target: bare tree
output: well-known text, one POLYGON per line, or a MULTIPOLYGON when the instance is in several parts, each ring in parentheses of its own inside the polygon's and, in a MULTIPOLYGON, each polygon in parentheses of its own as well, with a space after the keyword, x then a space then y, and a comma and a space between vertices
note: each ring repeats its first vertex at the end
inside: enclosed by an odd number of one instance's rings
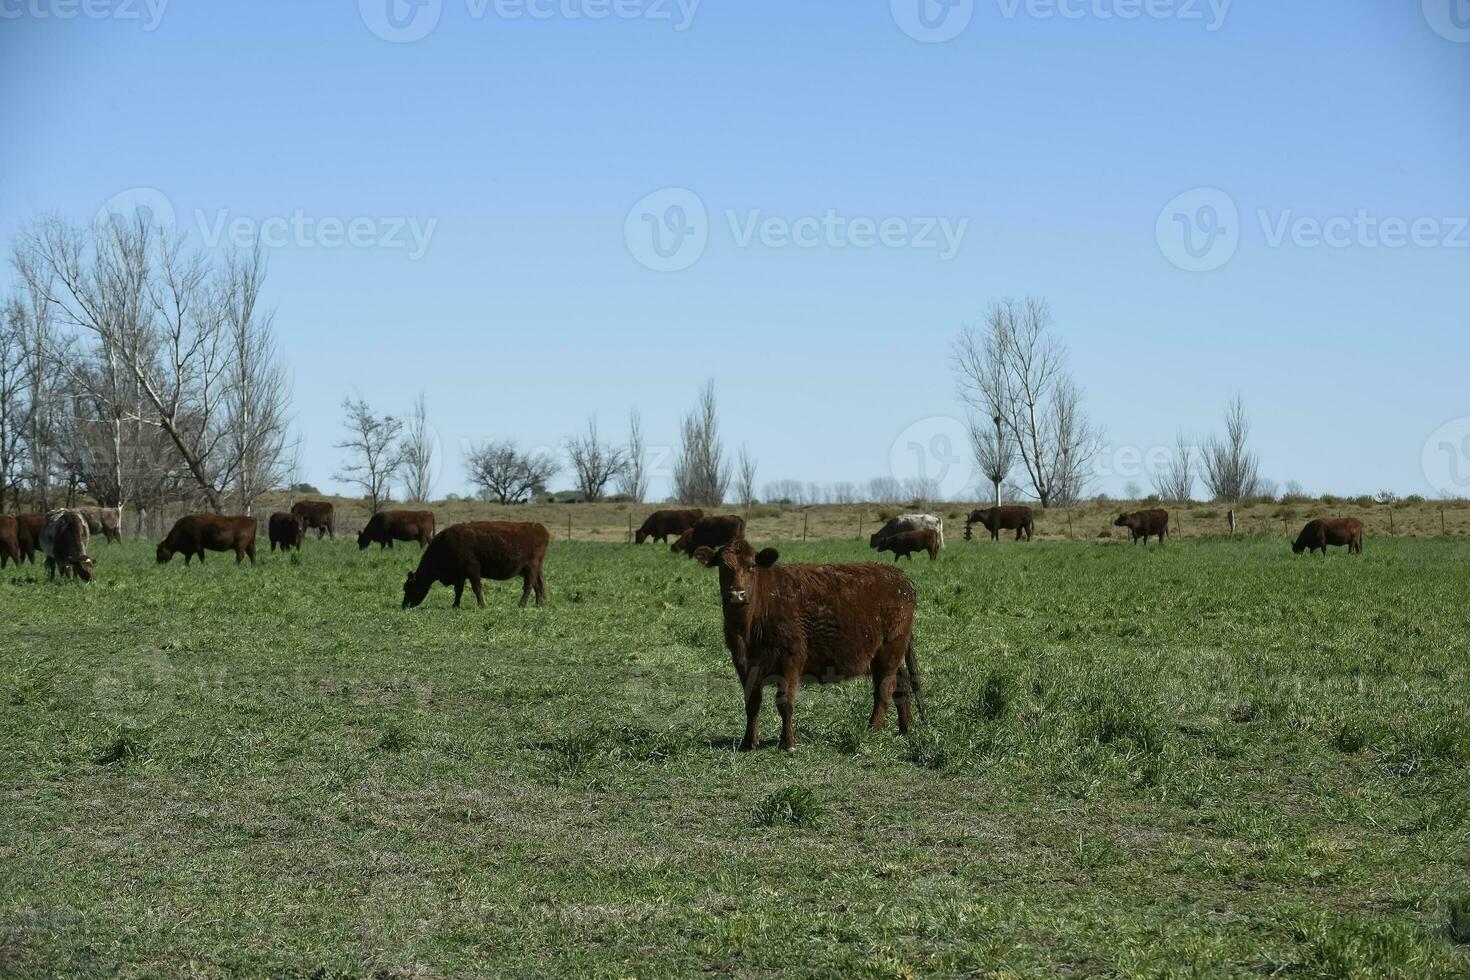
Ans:
POLYGON ((1179 503, 1184 503, 1192 499, 1195 480, 1195 464, 1193 440, 1181 430, 1177 433, 1174 449, 1164 469, 1153 476, 1153 487, 1161 500, 1179 503))
POLYGON ((342 404, 346 417, 343 424, 350 435, 344 440, 333 445, 349 454, 347 460, 334 475, 333 479, 359 487, 368 501, 371 513, 377 513, 380 504, 389 498, 391 485, 403 464, 403 457, 398 442, 403 425, 402 421, 391 416, 376 416, 364 399, 345 398, 342 404))
POLYGON ((842 505, 849 505, 857 502, 858 494, 855 484, 845 481, 834 483, 833 490, 833 502, 842 505))
POLYGON ((421 389, 410 412, 401 439, 403 466, 403 489, 407 500, 418 502, 428 502, 432 495, 432 468, 434 449, 434 435, 427 418, 426 393, 421 389))
POLYGON ((1069 375, 1066 349, 1050 332, 1053 318, 1045 301, 1029 297, 1022 301, 1006 299, 990 307, 983 332, 965 328, 954 345, 953 358, 959 395, 974 412, 985 418, 1001 417, 1003 429, 1013 442, 1035 498, 1045 507, 1072 503, 1081 497, 1088 481, 1090 464, 1100 448, 1101 436, 1082 409, 1080 389, 1069 375))
POLYGON ((684 503, 718 506, 724 502, 731 479, 730 466, 723 460, 723 448, 719 439, 714 380, 710 379, 702 389, 697 404, 683 420, 681 435, 681 447, 674 465, 674 483, 677 498, 684 503))
POLYGON ((1015 459, 1014 444, 1008 437, 1001 418, 984 419, 972 413, 968 423, 972 451, 978 467, 993 488, 994 503, 999 506, 1001 499, 1001 488, 1014 466, 1015 459))
POLYGON ((742 443, 738 457, 738 469, 736 477, 736 491, 742 505, 748 508, 755 503, 755 483, 757 468, 757 462, 750 454, 747 447, 742 443))
POLYGON ((1260 485, 1259 457, 1248 449, 1248 439, 1251 427, 1241 397, 1237 395, 1227 407, 1224 420, 1225 430, 1223 436, 1212 436, 1202 448, 1203 466, 1202 479, 1216 501, 1235 503, 1258 494, 1260 485))
POLYGON ((222 276, 220 297, 224 334, 228 346, 223 399, 224 455, 223 472, 234 476, 234 489, 242 514, 250 515, 260 493, 283 485, 292 461, 287 432, 291 387, 272 329, 274 314, 257 308, 267 267, 258 244, 244 259, 231 255, 222 276))
POLYGON ((7 491, 15 498, 15 509, 19 510, 18 488, 25 447, 24 443, 27 417, 25 396, 29 389, 28 362, 24 355, 26 320, 24 309, 19 299, 14 299, 8 303, 0 320, 0 510, 4 510, 7 491))
POLYGON ((603 499, 607 485, 626 468, 627 460, 624 450, 602 442, 599 436, 595 416, 588 420, 587 432, 583 435, 567 440, 567 453, 573 469, 577 489, 587 502, 597 502, 603 499))
POLYGON ((466 466, 470 480, 480 488, 482 496, 504 504, 523 502, 535 493, 544 490, 547 483, 559 468, 555 458, 544 452, 521 453, 513 439, 472 446, 466 456, 466 466))
POLYGON ((764 497, 768 503, 775 503, 801 505, 805 503, 805 489, 800 481, 786 479, 768 482, 764 488, 764 497))
POLYGON ((903 485, 894 477, 876 477, 869 480, 867 486, 867 494, 870 501, 876 503, 897 503, 903 495, 903 485))
POLYGON ((634 408, 629 415, 629 434, 625 452, 626 464, 617 477, 616 487, 618 494, 634 502, 643 502, 647 496, 649 488, 649 480, 646 468, 645 446, 640 413, 634 408))

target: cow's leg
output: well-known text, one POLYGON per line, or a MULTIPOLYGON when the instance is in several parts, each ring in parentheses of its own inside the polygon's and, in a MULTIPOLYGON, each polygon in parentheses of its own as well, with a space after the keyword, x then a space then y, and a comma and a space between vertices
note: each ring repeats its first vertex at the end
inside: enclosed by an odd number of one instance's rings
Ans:
POLYGON ((746 730, 740 746, 740 751, 751 751, 759 745, 759 714, 763 698, 763 680, 759 677, 753 674, 745 683, 745 703, 747 718, 746 730))
POLYGON ((462 595, 465 585, 464 579, 459 579, 454 585, 454 595, 453 608, 460 608, 462 595))
POLYGON ((256 548, 255 541, 251 539, 245 550, 253 567, 256 563, 256 548))
MULTIPOLYGON (((481 575, 477 569, 470 571, 470 583, 476 598, 478 608, 485 608, 486 604, 483 596, 481 575)), ((524 597, 520 605, 524 606, 524 597)))
POLYGON ((541 565, 538 561, 536 568, 535 581, 534 585, 536 596, 536 603, 537 607, 541 607, 544 603, 545 595, 545 588, 541 565))
POLYGON ((785 751, 794 751, 796 744, 794 726, 794 706, 800 681, 800 671, 797 658, 792 657, 788 660, 784 674, 779 683, 778 698, 778 709, 782 723, 782 732, 780 742, 780 748, 785 751))
POLYGON ((528 566, 522 571, 523 585, 523 593, 518 606, 524 609, 535 583, 535 571, 532 566, 528 566))
POLYGON ((872 666, 873 706, 870 718, 870 732, 880 732, 884 725, 888 708, 892 701, 896 682, 895 674, 888 671, 875 659, 872 666))

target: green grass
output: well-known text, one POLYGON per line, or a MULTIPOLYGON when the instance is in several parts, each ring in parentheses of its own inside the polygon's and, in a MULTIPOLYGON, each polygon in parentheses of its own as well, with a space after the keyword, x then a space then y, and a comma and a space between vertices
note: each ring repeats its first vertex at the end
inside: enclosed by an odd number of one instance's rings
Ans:
MULTIPOLYGON (((913 737, 867 733, 868 684, 805 689, 797 705, 798 753, 774 751, 774 699, 767 698, 766 751, 738 754, 742 698, 722 642, 714 574, 660 548, 556 542, 547 561, 548 607, 518 610, 519 583, 488 587, 489 608, 452 610, 444 588, 413 612, 399 610, 403 574, 419 554, 309 541, 299 560, 265 557, 255 570, 214 555, 204 567, 154 566, 151 544, 97 545, 98 582, 55 585, 29 569, 0 576, 0 975, 541 976, 796 975, 1459 976, 1470 974, 1470 542, 1374 540, 1364 558, 1294 559, 1279 537, 1142 546, 1048 543, 951 545, 938 563, 903 563, 916 582, 928 721, 913 737)), ((783 544, 784 560, 866 560, 857 543, 783 544)))

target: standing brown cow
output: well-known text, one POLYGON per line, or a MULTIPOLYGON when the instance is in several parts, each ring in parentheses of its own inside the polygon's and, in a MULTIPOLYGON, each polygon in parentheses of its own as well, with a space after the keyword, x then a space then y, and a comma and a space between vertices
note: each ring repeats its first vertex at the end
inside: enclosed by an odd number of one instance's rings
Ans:
POLYGON ((34 564, 36 551, 40 550, 40 537, 45 521, 45 515, 37 513, 16 514, 17 528, 17 542, 21 560, 34 564))
POLYGON ((779 552, 768 548, 758 554, 742 537, 718 549, 702 547, 695 552, 700 563, 719 570, 725 641, 745 692, 747 723, 740 749, 753 750, 759 742, 758 719, 765 685, 774 683, 778 688, 778 707, 782 722, 781 749, 795 749, 794 702, 803 676, 827 682, 869 674, 874 687, 870 730, 880 731, 897 686, 900 733, 907 734, 912 724, 912 704, 920 704, 918 668, 912 633, 917 594, 907 576, 895 567, 872 564, 778 566, 779 552))
POLYGON ((298 501, 289 509, 292 515, 302 518, 305 529, 316 529, 319 541, 324 535, 334 538, 334 505, 326 501, 298 501))
POLYGON ((203 564, 206 550, 225 552, 234 550, 239 565, 247 555, 254 566, 257 522, 254 517, 202 514, 184 516, 175 523, 168 535, 157 547, 156 556, 158 564, 167 564, 176 552, 183 554, 186 566, 195 555, 203 564))
POLYGON ((690 529, 705 515, 702 509, 688 509, 686 510, 664 510, 656 511, 647 518, 635 533, 635 543, 640 545, 650 538, 660 543, 665 543, 670 536, 677 538, 690 529))
POLYGON ((121 539, 121 509, 116 507, 84 507, 75 509, 86 521, 90 534, 102 534, 109 543, 119 543, 121 539))
POLYGON ((1004 506, 985 509, 976 509, 969 514, 966 521, 966 540, 971 540, 973 524, 982 524, 990 533, 993 541, 998 541, 1002 530, 1015 531, 1015 540, 1020 541, 1024 535, 1026 541, 1032 541, 1034 533, 1034 516, 1031 508, 1024 506, 1004 506))
POLYGON ((1325 559, 1330 546, 1347 546, 1349 554, 1362 554, 1364 527, 1363 522, 1356 518, 1330 518, 1312 520, 1306 525, 1293 546, 1293 553, 1298 554, 1320 550, 1325 559))
POLYGON ((895 564, 901 557, 907 556, 911 561, 913 552, 927 552, 932 562, 937 559, 940 548, 938 534, 932 527, 918 530, 901 532, 889 536, 876 548, 880 552, 893 552, 895 564))
POLYGON ((380 549, 393 547, 393 541, 417 541, 422 548, 426 548, 435 536, 436 523, 434 513, 425 511, 380 511, 372 516, 358 537, 357 542, 360 550, 367 548, 372 543, 379 543, 380 549))
POLYGON ((300 515, 292 513, 275 512, 268 518, 268 534, 271 552, 275 552, 278 546, 283 553, 294 547, 299 553, 306 529, 305 520, 300 515))
POLYGON ((1114 523, 1114 527, 1127 527, 1131 533, 1133 542, 1136 546, 1140 539, 1147 545, 1149 538, 1155 535, 1162 544, 1168 536, 1169 512, 1159 509, 1153 509, 1120 515, 1114 523))
POLYGON ((437 535, 423 553, 417 570, 409 572, 403 588, 403 608, 417 607, 424 601, 432 585, 437 582, 454 588, 454 607, 459 608, 466 580, 470 583, 479 607, 485 607, 481 579, 506 580, 518 575, 523 578, 523 592, 519 606, 524 607, 533 588, 538 608, 544 603, 545 591, 542 569, 549 538, 547 529, 538 523, 479 522, 453 525, 437 535))
POLYGON ((696 551, 701 547, 718 548, 744 535, 745 525, 744 518, 737 515, 703 517, 681 535, 671 547, 671 552, 684 554, 693 559, 696 551))
POLYGON ((21 560, 18 538, 18 521, 15 515, 0 515, 0 569, 4 568, 8 562, 13 562, 18 566, 21 560))

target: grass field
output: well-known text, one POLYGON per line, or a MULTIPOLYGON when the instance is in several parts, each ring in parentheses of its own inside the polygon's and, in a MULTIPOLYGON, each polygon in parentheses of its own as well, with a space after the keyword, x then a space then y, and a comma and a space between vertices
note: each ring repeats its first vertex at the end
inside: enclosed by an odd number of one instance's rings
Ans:
MULTIPOLYGON (((657 548, 559 541, 547 558, 548 607, 518 611, 519 585, 495 583, 486 609, 451 610, 445 588, 411 613, 399 610, 402 578, 419 553, 310 541, 299 557, 155 567, 151 543, 94 544, 99 579, 90 586, 48 584, 38 569, 0 572, 0 975, 317 977, 811 975, 1451 977, 1470 975, 1470 541, 1370 539, 1364 558, 1294 559, 1279 536, 1178 541, 1162 549, 1061 543, 951 545, 938 563, 914 562, 929 718, 914 737, 864 732, 870 689, 864 682, 804 691, 797 708, 799 752, 773 750, 774 706, 767 698, 766 750, 740 754, 741 695, 722 644, 715 574, 657 548)), ((784 560, 865 560, 871 553, 853 541, 782 545, 784 560)))

